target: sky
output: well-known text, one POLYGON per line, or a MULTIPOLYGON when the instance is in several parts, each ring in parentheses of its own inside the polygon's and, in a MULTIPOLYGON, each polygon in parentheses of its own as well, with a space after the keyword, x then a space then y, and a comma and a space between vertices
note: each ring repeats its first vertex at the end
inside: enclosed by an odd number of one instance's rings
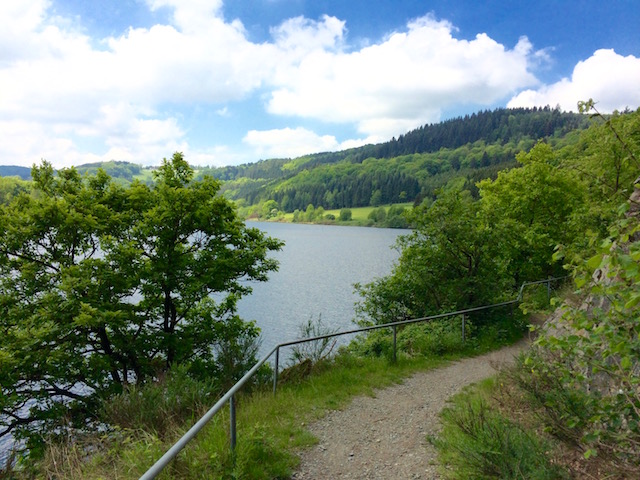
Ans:
POLYGON ((503 107, 559 106, 566 111, 576 111, 577 101, 593 98, 602 113, 640 107, 640 3, 636 0, 534 0, 525 2, 504 0, 0 0, 0 165, 30 166, 45 159, 58 168, 110 160, 156 165, 179 150, 192 165, 220 166, 254 162, 265 158, 286 158, 386 141, 420 126, 487 109, 503 107))

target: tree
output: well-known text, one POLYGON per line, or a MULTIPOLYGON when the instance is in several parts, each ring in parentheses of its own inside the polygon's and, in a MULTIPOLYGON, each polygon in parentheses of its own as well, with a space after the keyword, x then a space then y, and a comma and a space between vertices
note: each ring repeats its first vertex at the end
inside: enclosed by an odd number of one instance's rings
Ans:
POLYGON ((97 403, 131 384, 153 380, 176 364, 186 365, 192 375, 212 375, 222 383, 237 375, 251 358, 243 358, 234 346, 256 338, 258 328, 235 315, 237 299, 251 290, 244 280, 264 281, 277 264, 266 256, 282 244, 243 224, 231 203, 219 195, 219 182, 209 177, 194 182, 193 171, 178 152, 157 170, 153 186, 135 183, 128 188, 117 187, 103 171, 84 178, 73 168, 55 173, 48 163, 33 168, 34 194, 22 194, 0 210, 0 413, 0 436, 17 429, 20 436, 31 430, 53 432, 64 422, 83 427, 94 416, 97 403), (237 352, 234 358, 223 357, 222 352, 237 352))
POLYGON ((376 189, 376 190, 372 192, 369 203, 371 206, 378 207, 382 202, 382 193, 380 189, 376 189))
POLYGON ((411 234, 401 237, 398 243, 401 255, 391 275, 357 288, 363 299, 358 305, 357 312, 362 323, 384 323, 408 318, 412 318, 484 304, 493 300, 503 285, 502 264, 497 253, 497 242, 491 231, 480 216, 480 205, 472 200, 468 192, 452 190, 444 193, 431 205, 417 208, 410 218, 415 229, 411 234))
POLYGON ((273 200, 267 200, 262 206, 262 217, 268 219, 277 216, 279 207, 277 202, 273 200))
POLYGON ((340 211, 339 216, 339 220, 342 221, 350 221, 352 218, 352 213, 351 209, 347 208, 342 208, 340 211))
POLYGON ((538 280, 549 275, 563 275, 562 263, 554 263, 552 257, 558 245, 568 246, 584 240, 583 232, 589 228, 580 212, 587 207, 586 188, 573 172, 559 167, 559 162, 550 146, 539 142, 529 153, 521 153, 516 157, 522 167, 499 173, 496 180, 487 179, 478 183, 484 214, 492 228, 501 231, 497 236, 502 239, 503 248, 502 255, 508 263, 508 267, 516 287, 524 281, 538 280))

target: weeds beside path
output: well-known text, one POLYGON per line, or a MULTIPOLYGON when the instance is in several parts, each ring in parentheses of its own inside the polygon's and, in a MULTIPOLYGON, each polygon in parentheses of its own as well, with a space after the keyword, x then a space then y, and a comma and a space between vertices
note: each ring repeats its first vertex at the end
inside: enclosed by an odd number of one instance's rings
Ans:
POLYGON ((301 452, 301 465, 291 478, 298 479, 437 479, 436 451, 427 441, 427 435, 436 434, 439 428, 438 415, 449 398, 465 386, 493 375, 500 366, 512 363, 516 354, 526 347, 527 343, 522 341, 514 345, 476 357, 463 359, 437 369, 415 374, 397 385, 376 391, 374 397, 357 397, 343 410, 333 411, 319 421, 309 426, 311 433, 318 438, 318 445, 301 452))

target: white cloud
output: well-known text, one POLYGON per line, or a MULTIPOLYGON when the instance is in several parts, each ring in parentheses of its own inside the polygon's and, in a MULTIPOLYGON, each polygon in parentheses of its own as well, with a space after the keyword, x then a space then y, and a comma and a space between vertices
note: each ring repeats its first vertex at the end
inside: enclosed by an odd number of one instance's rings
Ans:
POLYGON ((526 90, 518 94, 508 103, 509 107, 555 106, 559 105, 564 111, 577 111, 577 102, 592 98, 596 101, 598 110, 602 112, 610 112, 617 109, 622 110, 627 107, 636 109, 640 104, 640 59, 631 55, 624 57, 617 54, 612 49, 602 49, 596 51, 592 56, 576 65, 570 78, 564 78, 559 82, 549 85, 544 85, 536 90, 526 90))
POLYGON ((382 42, 351 52, 316 50, 302 58, 301 62, 281 66, 273 82, 275 88, 268 103, 268 110, 274 114, 291 115, 328 121, 355 123, 362 134, 388 138, 425 123, 439 120, 441 110, 453 105, 470 104, 490 105, 524 87, 538 84, 529 67, 533 56, 541 56, 524 36, 511 51, 484 34, 480 34, 472 41, 456 39, 452 33, 454 29, 450 23, 426 16, 409 24, 406 32, 395 32, 382 42))
POLYGON ((266 130, 262 131, 254 130, 250 130, 243 139, 243 142, 250 146, 263 158, 270 158, 274 157, 285 158, 291 158, 307 154, 335 150, 339 148, 339 144, 335 137, 330 135, 321 136, 305 128, 299 127, 294 129, 290 128, 266 130))
POLYGON ((333 50, 338 48, 343 45, 345 30, 345 22, 331 16, 323 15, 321 21, 317 22, 300 16, 287 20, 277 27, 271 29, 271 33, 277 46, 281 49, 289 52, 293 52, 305 54, 311 51, 328 49, 333 50))

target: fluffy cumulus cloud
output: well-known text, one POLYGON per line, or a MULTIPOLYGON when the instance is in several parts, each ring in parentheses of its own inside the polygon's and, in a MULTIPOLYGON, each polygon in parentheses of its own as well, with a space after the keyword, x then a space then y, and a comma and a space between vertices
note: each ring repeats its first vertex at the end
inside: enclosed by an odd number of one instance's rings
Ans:
POLYGON ((243 139, 244 143, 252 147, 257 154, 262 158, 272 158, 276 157, 285 158, 294 158, 305 154, 338 150, 343 147, 337 140, 335 136, 329 135, 320 136, 314 132, 302 127, 290 128, 266 130, 259 131, 255 130, 250 130, 243 139))
POLYGON ((274 89, 267 106, 271 113, 321 119, 326 121, 354 123, 362 134, 383 140, 429 121, 438 121, 442 110, 453 105, 475 104, 489 105, 526 86, 535 86, 537 82, 529 67, 533 51, 532 45, 524 36, 513 49, 509 49, 481 33, 471 41, 456 39, 453 34, 454 28, 450 23, 427 16, 409 23, 407 31, 390 34, 384 41, 352 52, 315 50, 297 62, 281 65, 274 80, 274 89))
POLYGON ((529 89, 518 94, 508 103, 508 107, 554 106, 559 105, 564 111, 576 111, 578 102, 592 98, 597 104, 598 110, 602 112, 610 112, 614 110, 622 110, 628 107, 633 109, 640 105, 640 58, 632 56, 622 56, 609 49, 598 50, 589 58, 578 63, 573 70, 571 78, 564 78, 558 82, 550 85, 544 85, 535 90, 529 89))
POLYGON ((219 15, 219 5, 209 1, 152 0, 148 3, 152 10, 163 7, 173 9, 173 24, 131 29, 120 36, 96 40, 73 28, 72 23, 51 15, 49 11, 51 6, 47 0, 23 0, 19 2, 1 2, 0 14, 0 122, 20 132, 21 147, 15 145, 16 139, 5 136, 0 141, 0 157, 4 163, 31 163, 45 157, 58 166, 96 159, 80 145, 91 145, 98 158, 157 163, 159 151, 166 155, 178 147, 187 148, 185 133, 179 124, 179 119, 160 111, 161 106, 207 104, 239 100, 259 86, 266 75, 263 47, 246 41, 242 24, 237 22, 225 23, 219 15))

